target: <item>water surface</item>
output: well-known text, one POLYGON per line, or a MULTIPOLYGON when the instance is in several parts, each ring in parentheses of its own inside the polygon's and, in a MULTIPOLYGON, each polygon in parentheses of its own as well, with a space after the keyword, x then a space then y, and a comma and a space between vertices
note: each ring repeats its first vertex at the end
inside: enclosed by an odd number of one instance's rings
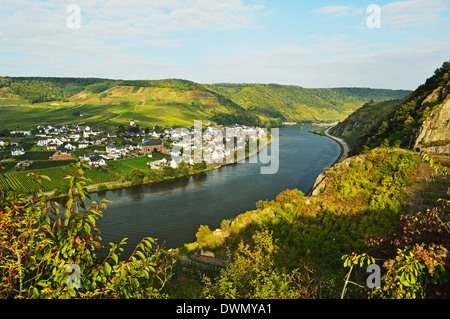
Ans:
POLYGON ((332 165, 340 153, 340 146, 333 140, 308 132, 313 127, 289 127, 280 129, 280 161, 278 173, 273 175, 260 175, 260 167, 267 164, 256 164, 244 163, 225 167, 198 175, 160 183, 104 192, 92 195, 92 200, 106 199, 114 201, 97 224, 101 230, 104 243, 107 247, 109 242, 119 243, 124 237, 128 238, 125 254, 130 252, 142 238, 147 236, 155 238, 167 248, 176 248, 195 241, 195 235, 200 225, 207 225, 212 229, 219 228, 222 220, 231 219, 244 212, 255 209, 255 203, 260 200, 272 200, 283 190, 296 188, 306 193, 314 183, 318 175, 327 167, 332 165))

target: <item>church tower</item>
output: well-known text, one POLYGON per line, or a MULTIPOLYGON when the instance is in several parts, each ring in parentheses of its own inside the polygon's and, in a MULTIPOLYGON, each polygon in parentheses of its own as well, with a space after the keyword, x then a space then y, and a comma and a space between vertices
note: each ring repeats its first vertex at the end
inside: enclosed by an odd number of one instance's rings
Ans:
POLYGON ((135 123, 132 115, 131 118, 130 123, 130 127, 133 127, 131 128, 135 127, 135 123))

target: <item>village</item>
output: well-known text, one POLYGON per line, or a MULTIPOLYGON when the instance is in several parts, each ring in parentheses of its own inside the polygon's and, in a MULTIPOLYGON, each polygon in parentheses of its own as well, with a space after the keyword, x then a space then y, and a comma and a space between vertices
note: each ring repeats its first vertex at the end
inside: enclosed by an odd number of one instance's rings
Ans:
MULTIPOLYGON (((186 157, 186 150, 191 150, 193 155, 197 148, 201 148, 201 160, 208 164, 221 163, 237 153, 238 146, 233 144, 233 148, 227 147, 230 143, 230 138, 217 133, 218 129, 224 131, 229 128, 223 126, 211 127, 207 124, 207 128, 198 134, 198 128, 166 128, 156 127, 152 129, 140 130, 131 116, 129 129, 125 130, 123 126, 116 131, 104 130, 94 126, 73 124, 38 126, 32 130, 26 131, 10 130, 7 137, 0 137, 0 160, 17 160, 16 167, 26 167, 32 164, 37 152, 45 152, 49 158, 39 158, 40 160, 57 161, 81 161, 92 167, 107 167, 110 162, 130 158, 148 158, 147 166, 154 170, 166 166, 177 167, 181 159, 190 165, 194 165, 194 158, 190 151, 186 157), (159 154, 158 159, 154 159, 154 154, 159 154), (28 158, 26 154, 34 154, 28 158)), ((246 146, 252 143, 265 132, 263 128, 234 125, 233 129, 239 128, 246 138, 246 146)))

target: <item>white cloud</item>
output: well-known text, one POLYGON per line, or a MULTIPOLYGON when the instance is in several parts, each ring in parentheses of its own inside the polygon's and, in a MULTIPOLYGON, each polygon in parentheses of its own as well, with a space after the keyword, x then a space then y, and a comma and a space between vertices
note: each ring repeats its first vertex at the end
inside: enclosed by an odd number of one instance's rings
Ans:
MULTIPOLYGON (((389 3, 381 7, 382 25, 394 28, 403 28, 427 26, 444 22, 448 20, 443 17, 444 13, 450 9, 450 2, 447 0, 435 0, 431 1, 427 0, 410 0, 406 1, 400 1, 389 3)), ((348 6, 334 5, 320 8, 312 11, 317 14, 335 17, 341 17, 361 14, 366 11, 365 8, 356 8, 352 6, 348 6)))
POLYGON ((172 40, 172 39, 168 40, 168 39, 159 38, 157 39, 146 39, 141 41, 140 44, 151 47, 168 48, 173 48, 180 47, 184 42, 191 41, 191 39, 189 38, 184 38, 176 39, 172 40))
POLYGON ((190 2, 191 4, 170 12, 171 26, 177 29, 182 29, 186 28, 191 29, 227 29, 246 28, 254 25, 256 18, 263 14, 263 7, 259 5, 246 5, 240 0, 230 0, 226 1, 220 0, 198 0, 190 2))
POLYGON ((145 0, 120 0, 98 1, 94 2, 86 0, 78 0, 77 2, 88 19, 96 20, 115 31, 120 31, 120 25, 115 26, 112 22, 121 21, 134 28, 143 28, 153 33, 161 33, 172 30, 192 30, 196 29, 219 30, 226 30, 253 26, 256 22, 257 18, 264 14, 264 7, 260 5, 246 4, 241 0, 155 0, 151 1, 145 0))
MULTIPOLYGON (((178 67, 160 57, 152 55, 152 51, 132 53, 133 47, 145 49, 149 47, 170 48, 180 47, 192 38, 183 35, 179 36, 177 32, 186 32, 202 30, 223 30, 247 28, 255 25, 259 16, 264 13, 264 7, 239 0, 126 0, 78 0, 74 2, 81 8, 81 29, 68 29, 66 21, 70 14, 66 10, 73 0, 48 1, 38 0, 18 0, 0 3, 0 54, 21 56, 21 65, 29 68, 33 73, 42 72, 42 75, 67 75, 104 76, 124 74, 145 75, 149 78, 166 75, 183 73, 178 67)), ((0 59, 0 66, 4 64, 0 59)))
POLYGON ((211 59, 205 68, 200 70, 198 77, 203 76, 209 77, 203 82, 246 82, 291 84, 307 87, 341 87, 345 86, 402 89, 414 89, 421 84, 447 59, 450 48, 450 43, 442 42, 437 40, 429 41, 419 41, 408 47, 380 45, 353 46, 347 43, 317 44, 307 49, 296 46, 284 46, 271 50, 235 51, 230 55, 211 59))
POLYGON ((381 7, 382 23, 394 28, 402 28, 417 27, 430 26, 444 22, 449 20, 442 17, 443 12, 447 11, 447 15, 450 8, 450 2, 447 0, 435 0, 431 1, 427 0, 412 0, 406 1, 394 2, 381 7))
POLYGON ((328 15, 333 17, 337 17, 350 15, 354 15, 361 14, 363 10, 356 8, 352 6, 342 6, 334 5, 336 6, 331 6, 323 7, 312 11, 318 14, 324 15, 328 15))
MULTIPOLYGON (((414 88, 449 56, 450 44, 444 36, 450 31, 447 14, 450 4, 448 0, 413 0, 393 2, 381 7, 382 29, 369 31, 365 26, 366 10, 355 6, 329 6, 314 10, 314 18, 318 20, 316 14, 347 22, 336 29, 334 25, 321 25, 314 35, 303 34, 301 42, 295 42, 303 30, 286 29, 276 47, 270 47, 271 43, 261 43, 240 37, 236 31, 236 45, 234 50, 219 44, 212 50, 213 45, 203 47, 201 42, 210 40, 211 31, 241 30, 258 27, 267 11, 263 0, 66 0, 53 1, 35 0, 15 0, 0 2, 0 71, 11 74, 34 75, 119 77, 126 78, 164 78, 185 75, 190 79, 201 82, 275 82, 313 87, 342 86, 357 86, 414 88), (81 29, 69 29, 66 24, 68 5, 75 2, 81 7, 81 29), (265 49, 252 47, 253 43, 265 49), (294 30, 296 35, 287 36, 294 30), (434 39, 427 42, 423 38, 434 39)), ((219 34, 213 33, 214 40, 220 42, 219 34)))

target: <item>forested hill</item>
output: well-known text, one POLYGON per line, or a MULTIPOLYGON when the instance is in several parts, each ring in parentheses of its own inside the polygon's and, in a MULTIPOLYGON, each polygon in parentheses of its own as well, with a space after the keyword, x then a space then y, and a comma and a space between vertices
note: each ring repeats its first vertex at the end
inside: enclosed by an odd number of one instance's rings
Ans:
POLYGON ((221 94, 250 111, 266 116, 274 121, 279 120, 285 121, 306 122, 332 122, 344 119, 364 104, 371 101, 382 101, 403 98, 412 92, 405 90, 395 90, 360 88, 337 88, 323 89, 305 88, 297 86, 272 84, 215 84, 207 86, 221 94))
POLYGON ((0 121, 0 128, 28 129, 37 123, 44 125, 56 123, 79 123, 113 125, 128 124, 131 114, 140 127, 163 126, 192 125, 193 120, 206 120, 218 124, 229 125, 233 123, 263 126, 278 126, 284 121, 307 122, 332 122, 343 119, 367 102, 402 98, 411 92, 400 90, 399 91, 357 88, 309 89, 293 86, 270 84, 227 84, 207 85, 179 79, 151 80, 118 80, 95 78, 16 77, 0 77, 0 110, 2 114, 0 121))
POLYGON ((330 130, 331 134, 335 135, 344 139, 349 143, 354 153, 360 152, 364 147, 371 148, 382 146, 399 146, 416 150, 426 148, 436 153, 447 154, 450 150, 450 62, 444 62, 442 66, 436 70, 432 76, 428 79, 406 98, 396 101, 389 101, 374 103, 367 103, 337 126, 330 130))
POLYGON ((255 114, 248 113, 240 106, 214 91, 209 90, 206 86, 191 81, 176 79, 154 80, 117 80, 93 78, 14 77, 0 77, 0 110, 3 116, 0 120, 0 128, 29 128, 38 123, 43 125, 58 123, 84 123, 92 125, 114 125, 127 124, 132 116, 140 127, 165 126, 191 126, 194 120, 206 120, 221 124, 231 124, 262 125, 260 117, 255 114))

